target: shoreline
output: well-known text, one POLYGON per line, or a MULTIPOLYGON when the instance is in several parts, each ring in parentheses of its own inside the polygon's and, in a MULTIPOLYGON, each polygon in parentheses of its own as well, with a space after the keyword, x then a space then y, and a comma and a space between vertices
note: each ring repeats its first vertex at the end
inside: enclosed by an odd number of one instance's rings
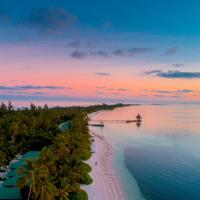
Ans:
POLYGON ((93 153, 92 157, 86 162, 92 167, 92 171, 90 173, 91 178, 92 176, 93 182, 91 185, 83 185, 82 188, 87 192, 89 200, 125 200, 125 198, 120 181, 119 175, 117 173, 114 166, 113 157, 113 150, 112 146, 108 143, 104 137, 97 134, 93 132, 90 127, 89 131, 91 136, 94 140, 92 144, 94 148, 95 153, 93 153))

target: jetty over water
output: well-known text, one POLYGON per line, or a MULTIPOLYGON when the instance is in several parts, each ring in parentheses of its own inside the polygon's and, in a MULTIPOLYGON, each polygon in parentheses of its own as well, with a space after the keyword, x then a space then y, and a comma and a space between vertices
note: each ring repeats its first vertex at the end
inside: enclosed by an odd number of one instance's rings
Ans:
POLYGON ((103 122, 102 123, 106 122, 115 123, 130 123, 137 122, 141 122, 141 120, 136 120, 138 119, 134 120, 113 120, 115 119, 111 120, 103 120, 99 119, 101 120, 91 120, 91 122, 99 123, 103 122))
POLYGON ((101 123, 98 125, 102 125, 104 122, 117 123, 135 123, 133 122, 137 123, 141 123, 142 122, 142 118, 139 113, 138 114, 135 119, 103 119, 91 120, 91 122, 96 124, 97 123, 101 123))

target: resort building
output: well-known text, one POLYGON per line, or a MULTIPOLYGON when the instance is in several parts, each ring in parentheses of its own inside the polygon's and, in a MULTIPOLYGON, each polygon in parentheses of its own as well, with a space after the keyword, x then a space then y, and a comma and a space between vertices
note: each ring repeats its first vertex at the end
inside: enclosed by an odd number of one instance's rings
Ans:
POLYGON ((142 118, 138 112, 138 115, 136 117, 137 121, 141 121, 142 119, 142 118))
POLYGON ((11 163, 8 168, 6 176, 6 180, 0 185, 0 200, 21 200, 22 198, 20 191, 17 187, 17 182, 21 177, 21 176, 17 171, 18 169, 24 166, 26 160, 34 160, 38 158, 40 152, 38 151, 30 151, 22 155, 16 162, 12 162, 11 160, 11 163))

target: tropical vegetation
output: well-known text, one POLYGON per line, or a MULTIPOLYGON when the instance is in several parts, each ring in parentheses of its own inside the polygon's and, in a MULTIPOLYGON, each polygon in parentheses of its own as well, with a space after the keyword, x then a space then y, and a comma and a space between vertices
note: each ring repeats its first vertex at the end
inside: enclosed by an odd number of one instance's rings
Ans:
POLYGON ((91 140, 88 128, 88 119, 87 115, 92 112, 103 109, 112 109, 119 106, 123 106, 122 104, 110 105, 103 104, 103 105, 84 107, 60 107, 50 108, 46 105, 43 107, 37 107, 33 104, 31 104, 30 108, 14 109, 10 101, 8 105, 2 103, 0 106, 0 165, 1 169, 5 168, 14 157, 17 154, 22 154, 31 151, 41 151, 39 158, 35 160, 27 160, 24 166, 18 170, 21 178, 18 180, 17 185, 20 189, 24 199, 37 200, 87 200, 88 198, 87 193, 81 189, 81 184, 92 184, 92 179, 89 175, 91 168, 85 161, 91 157, 91 140), (69 120, 69 127, 66 131, 59 128, 60 124, 69 120))

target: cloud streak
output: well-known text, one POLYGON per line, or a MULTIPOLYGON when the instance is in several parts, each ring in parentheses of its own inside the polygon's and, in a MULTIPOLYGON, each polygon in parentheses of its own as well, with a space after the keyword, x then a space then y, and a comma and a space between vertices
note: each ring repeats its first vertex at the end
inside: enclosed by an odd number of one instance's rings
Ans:
POLYGON ((69 87, 55 86, 39 86, 29 85, 13 86, 8 86, 0 85, 0 90, 16 91, 25 90, 36 90, 40 89, 38 90, 43 89, 53 90, 68 89, 73 89, 69 87))
POLYGON ((90 53, 93 55, 102 57, 107 58, 109 58, 110 57, 108 53, 107 52, 102 50, 99 50, 95 52, 90 53))
POLYGON ((178 78, 181 79, 196 79, 200 78, 200 72, 191 72, 175 71, 170 71, 164 72, 160 70, 150 70, 152 71, 147 71, 143 74, 147 75, 151 75, 163 78, 178 79, 178 78))
POLYGON ((149 52, 153 50, 152 48, 131 48, 133 49, 129 49, 128 51, 131 56, 134 56, 138 54, 143 54, 149 52))
POLYGON ((194 95, 195 92, 198 92, 190 89, 171 90, 161 90, 157 89, 155 90, 144 90, 145 93, 146 91, 148 95, 150 92, 150 96, 157 97, 170 98, 174 98, 178 97, 178 98, 182 97, 186 97, 184 96, 191 94, 189 95, 194 95))
POLYGON ((153 75, 163 72, 160 70, 152 70, 144 72, 145 75, 153 75))
POLYGON ((130 91, 128 89, 124 88, 119 88, 116 90, 121 91, 130 91))
POLYGON ((138 47, 138 48, 122 49, 117 49, 113 51, 113 54, 116 56, 122 56, 126 55, 133 56, 140 54, 144 54, 152 51, 154 50, 152 48, 138 47))
POLYGON ((77 22, 77 18, 78 17, 74 16, 66 10, 62 8, 55 8, 51 9, 46 9, 38 10, 32 13, 26 18, 24 22, 25 26, 33 28, 37 28, 37 29, 49 32, 58 32, 67 30, 69 28, 77 22))
POLYGON ((182 90, 176 90, 177 93, 192 93, 193 91, 194 90, 184 89, 182 90))
POLYGON ((170 48, 165 51, 165 55, 173 55, 177 53, 178 49, 177 47, 174 47, 170 48))
POLYGON ((157 94, 152 96, 155 96, 153 97, 164 98, 181 98, 183 96, 177 95, 163 95, 157 94))
POLYGON ((115 50, 113 52, 114 55, 119 56, 123 56, 125 52, 123 51, 125 50, 119 49, 115 50))
POLYGON ((180 93, 178 94, 185 93, 192 93, 195 91, 187 89, 183 89, 181 90, 173 90, 175 91, 167 90, 147 90, 145 91, 151 92, 163 94, 167 94, 180 93))
POLYGON ((83 59, 87 57, 87 55, 84 51, 78 50, 76 50, 72 52, 70 56, 75 59, 83 59))
POLYGON ((102 72, 99 72, 95 73, 95 75, 102 76, 111 76, 111 74, 110 73, 102 72))
POLYGON ((120 92, 124 92, 131 91, 129 89, 125 88, 109 88, 102 86, 97 86, 94 88, 105 91, 111 91, 120 92))

